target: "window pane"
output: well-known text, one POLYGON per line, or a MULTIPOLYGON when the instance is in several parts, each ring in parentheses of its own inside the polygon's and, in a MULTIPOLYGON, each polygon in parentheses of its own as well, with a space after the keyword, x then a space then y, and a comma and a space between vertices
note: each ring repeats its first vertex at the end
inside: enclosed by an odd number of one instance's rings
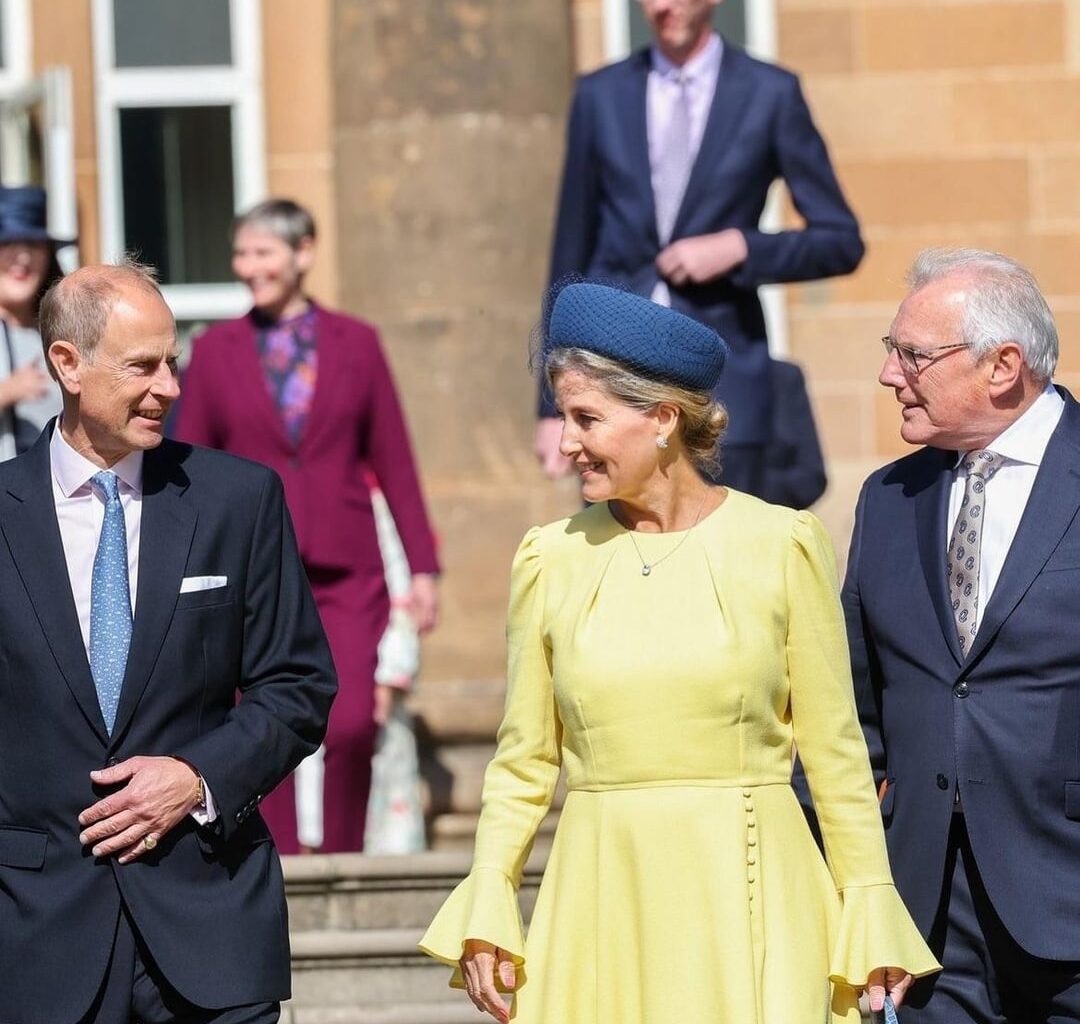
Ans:
POLYGON ((231 281, 229 229, 234 210, 231 114, 229 106, 207 107, 147 108, 120 109, 120 116, 125 248, 158 267, 165 284, 215 283, 231 281))
POLYGON ((115 67, 199 66, 232 64, 229 0, 113 0, 115 56, 115 67))
MULTIPOLYGON (((746 23, 745 12, 746 0, 726 0, 715 9, 714 23, 718 31, 734 44, 741 46, 746 45, 746 23)), ((639 0, 627 0, 629 11, 631 48, 636 49, 651 43, 651 34, 642 12, 639 0)))

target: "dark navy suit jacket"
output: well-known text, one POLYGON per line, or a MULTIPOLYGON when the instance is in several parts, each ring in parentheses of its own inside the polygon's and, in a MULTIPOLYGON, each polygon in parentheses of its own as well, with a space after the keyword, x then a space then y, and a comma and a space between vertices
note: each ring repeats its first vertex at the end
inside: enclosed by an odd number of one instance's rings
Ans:
POLYGON ((803 372, 797 364, 773 358, 770 362, 770 377, 772 408, 772 424, 770 438, 766 448, 759 496, 766 501, 799 509, 809 508, 826 491, 827 479, 823 456, 803 372))
POLYGON ((1080 960, 1080 625, 1080 406, 1061 388, 1067 405, 1049 444, 1023 516, 968 658, 961 658, 945 578, 948 497, 957 453, 927 448, 906 457, 870 476, 860 496, 843 595, 857 696, 876 777, 889 782, 882 806, 892 867, 899 890, 924 934, 928 934, 942 894, 946 851, 957 780, 972 847, 990 899, 1014 939, 1035 957, 1080 960))
POLYGON ((169 982, 191 1002, 213 1008, 284 999, 291 989, 287 917, 279 860, 256 805, 320 741, 337 682, 326 642, 300 563, 279 480, 271 471, 241 459, 169 441, 145 455, 139 574, 133 634, 114 731, 105 730, 73 600, 52 494, 48 427, 31 451, 0 466, 0 1019, 5 1024, 69 1024, 83 1018, 106 971, 121 901, 169 982), (103 793, 91 786, 89 771, 135 755, 178 755, 197 767, 211 791, 220 816, 214 827, 200 828, 188 817, 161 839, 158 849, 123 867, 80 846, 77 815, 103 793), (226 575, 224 588, 179 593, 184 576, 226 575))
MULTIPOLYGON (((717 393, 727 405, 732 419, 726 440, 730 444, 765 444, 769 435, 769 373, 765 321, 755 289, 762 284, 811 280, 851 272, 864 253, 857 223, 845 201, 795 75, 751 57, 727 40, 704 136, 674 227, 672 240, 736 228, 745 234, 749 253, 746 262, 718 281, 672 289, 672 307, 713 326, 731 346, 731 356, 717 393), (757 228, 771 183, 783 177, 806 228, 766 234, 757 228)), ((652 60, 646 48, 625 60, 579 79, 570 115, 565 165, 554 236, 550 278, 553 283, 570 274, 626 285, 646 297, 659 279, 654 261, 660 250, 651 181, 646 122, 646 83, 652 60)), ((548 395, 541 398, 541 415, 555 415, 548 395)))

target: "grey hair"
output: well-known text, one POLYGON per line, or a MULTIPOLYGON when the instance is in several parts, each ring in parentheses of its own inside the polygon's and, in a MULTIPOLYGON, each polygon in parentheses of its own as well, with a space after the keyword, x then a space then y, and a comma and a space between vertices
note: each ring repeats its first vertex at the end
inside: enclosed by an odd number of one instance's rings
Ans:
POLYGON ((976 358, 981 358, 1005 342, 1015 342, 1022 350, 1025 363, 1037 381, 1045 382, 1051 379, 1057 364, 1059 348, 1058 333, 1052 312, 1032 273, 1016 261, 1000 253, 974 249, 930 248, 919 253, 909 271, 907 280, 911 293, 952 274, 970 274, 974 285, 964 305, 962 340, 968 344, 976 358))
POLYGON ((553 388, 557 375, 576 370, 616 400, 634 409, 646 412, 661 403, 670 403, 679 409, 677 432, 687 456, 698 471, 707 475, 715 473, 719 465, 719 440, 729 420, 725 408, 707 392, 685 388, 638 374, 624 364, 581 348, 556 348, 544 357, 544 372, 549 383, 553 388))
POLYGON ((232 224, 231 235, 233 239, 240 229, 246 227, 266 230, 296 250, 304 238, 316 239, 316 227, 314 219, 309 210, 292 200, 285 198, 272 198, 257 204, 246 211, 236 216, 232 224))
POLYGON ((47 352, 54 341, 63 340, 73 344, 85 360, 92 363, 97 345, 105 333, 113 308, 124 289, 132 289, 161 297, 156 268, 125 257, 119 264, 83 266, 54 283, 42 298, 39 313, 39 325, 46 365, 55 379, 56 374, 47 352))

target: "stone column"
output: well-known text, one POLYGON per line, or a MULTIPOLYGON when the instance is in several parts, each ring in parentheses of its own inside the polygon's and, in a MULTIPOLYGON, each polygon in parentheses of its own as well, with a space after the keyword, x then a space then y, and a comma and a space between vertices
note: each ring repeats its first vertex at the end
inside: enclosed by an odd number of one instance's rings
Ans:
MULTIPOLYGON (((553 485, 542 478, 530 453, 535 389, 528 371, 528 340, 544 285, 567 108, 573 77, 569 4, 555 0, 336 0, 334 9, 335 107, 334 126, 342 305, 378 324, 404 401, 427 495, 439 532, 444 570, 442 623, 425 645, 423 681, 416 703, 437 749, 430 762, 433 810, 470 814, 478 807, 479 778, 501 707, 508 570, 517 543, 528 526, 572 511, 579 503, 575 484, 553 485)), ((445 830, 469 834, 468 819, 446 820, 445 830)))

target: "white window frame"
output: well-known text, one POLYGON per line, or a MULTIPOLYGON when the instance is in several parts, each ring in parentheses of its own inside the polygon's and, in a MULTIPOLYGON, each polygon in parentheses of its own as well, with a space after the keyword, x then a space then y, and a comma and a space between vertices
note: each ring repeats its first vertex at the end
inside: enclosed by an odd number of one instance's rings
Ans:
POLYGON ((4 67, 0 72, 0 96, 5 97, 25 85, 32 75, 32 23, 31 0, 3 0, 2 9, 4 49, 4 67))
MULTIPOLYGON (((747 50, 754 56, 764 60, 776 60, 778 45, 777 16, 776 0, 745 0, 747 41, 747 50)), ((758 289, 765 316, 770 353, 781 358, 789 353, 789 336, 787 310, 783 285, 766 285, 758 289)), ((637 0, 603 0, 603 31, 605 55, 608 61, 621 60, 630 54, 630 29, 629 4, 637 0)), ((783 224, 781 194, 776 187, 772 187, 760 223, 764 231, 779 231, 783 224)))
MULTIPOLYGON (((32 13, 30 0, 3 0, 2 13, 4 48, 4 67, 0 72, 0 181, 9 186, 32 185, 28 141, 31 110, 37 108, 41 113, 43 181, 48 197, 47 226, 51 236, 59 238, 75 238, 78 232, 74 176, 72 89, 70 69, 65 66, 47 67, 34 77, 32 62, 32 13)), ((78 265, 77 246, 64 246, 57 251, 60 264, 67 272, 78 265)))
MULTIPOLYGON (((4 67, 0 72, 0 103, 15 100, 20 92, 26 88, 32 76, 32 28, 30 0, 2 0, 3 57, 4 67)), ((9 109, 0 123, 0 178, 5 184, 14 186, 29 184, 30 168, 25 136, 26 124, 9 109)))
MULTIPOLYGON (((120 110, 128 108, 172 106, 226 106, 231 108, 235 207, 239 211, 265 198, 267 185, 262 74, 262 38, 260 0, 229 0, 233 65, 181 67, 115 68, 113 0, 92 0, 101 244, 101 259, 114 262, 124 254, 123 186, 121 168, 120 110)), ((242 314, 250 304, 247 290, 240 283, 165 285, 162 290, 177 320, 221 319, 242 314)))

